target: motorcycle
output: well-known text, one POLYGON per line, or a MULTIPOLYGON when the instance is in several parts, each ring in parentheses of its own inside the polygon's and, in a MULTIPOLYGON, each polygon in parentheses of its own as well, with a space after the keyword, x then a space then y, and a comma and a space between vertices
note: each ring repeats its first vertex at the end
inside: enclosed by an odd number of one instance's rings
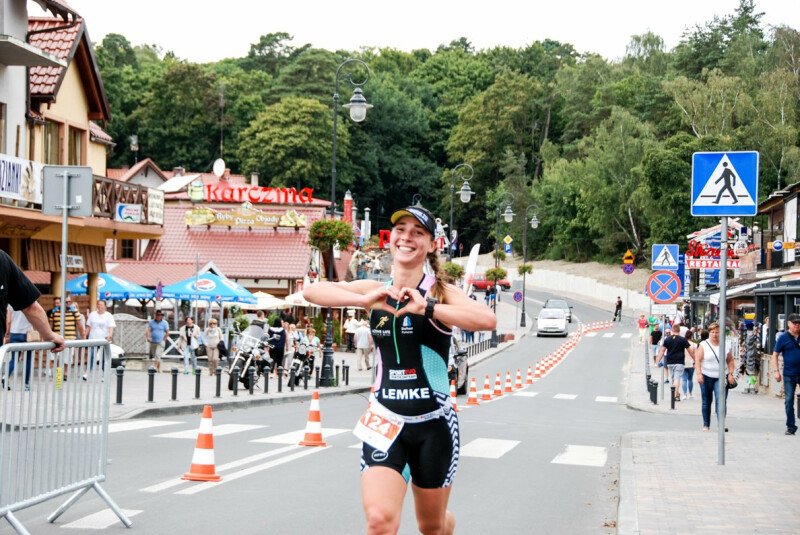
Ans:
POLYGON ((307 373, 310 378, 311 369, 313 371, 314 363, 314 351, 304 343, 299 343, 293 356, 291 368, 294 372, 294 376, 295 386, 299 386, 302 379, 307 373))
POLYGON ((269 350, 272 346, 264 335, 263 328, 256 326, 250 326, 239 335, 235 345, 232 349, 228 372, 229 376, 228 383, 228 389, 233 391, 234 383, 234 369, 239 367, 239 381, 246 389, 250 389, 249 367, 254 366, 257 372, 254 380, 256 384, 262 375, 266 377, 273 362, 269 355, 269 350))

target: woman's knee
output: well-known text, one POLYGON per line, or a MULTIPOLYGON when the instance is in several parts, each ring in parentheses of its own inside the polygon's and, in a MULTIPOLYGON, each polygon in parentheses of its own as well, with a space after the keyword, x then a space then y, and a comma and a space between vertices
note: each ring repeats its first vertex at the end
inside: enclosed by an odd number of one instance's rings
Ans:
POLYGON ((399 528, 400 518, 400 511, 395 511, 380 504, 365 505, 365 513, 367 525, 367 533, 372 535, 385 534, 396 534, 399 528))

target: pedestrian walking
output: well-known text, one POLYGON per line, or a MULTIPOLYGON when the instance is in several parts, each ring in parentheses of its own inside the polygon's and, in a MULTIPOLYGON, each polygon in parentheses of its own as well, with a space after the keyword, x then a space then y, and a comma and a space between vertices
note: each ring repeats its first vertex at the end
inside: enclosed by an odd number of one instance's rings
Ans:
POLYGON ((154 366, 157 372, 161 372, 161 365, 169 330, 169 325, 164 318, 164 313, 160 310, 156 310, 154 319, 148 321, 145 331, 145 336, 149 346, 148 356, 149 364, 154 366))
POLYGON ((180 351, 182 352, 184 365, 183 368, 183 374, 188 376, 190 362, 193 371, 197 369, 197 361, 196 350, 199 345, 199 340, 201 333, 199 327, 195 325, 192 317, 187 317, 184 325, 179 330, 179 338, 178 342, 180 351))
MULTIPOLYGON (((96 305, 96 309, 88 315, 87 324, 88 328, 87 339, 108 341, 110 344, 113 339, 113 335, 116 324, 112 314, 108 312, 105 301, 99 300, 96 305)), ((95 358, 95 348, 91 348, 89 356, 89 371, 93 370, 95 358)), ((103 355, 100 356, 102 370, 105 371, 105 359, 103 355)), ((83 374, 83 380, 87 380, 87 375, 83 374)))
POLYGON ((362 320, 355 332, 354 339, 356 350, 356 357, 357 369, 360 371, 364 369, 369 370, 372 368, 370 357, 373 343, 368 321, 366 320, 362 320))
MULTIPOLYGON (((64 328, 63 337, 65 341, 84 339, 85 335, 82 316, 73 302, 71 296, 67 294, 63 303, 64 315, 64 328)), ((61 326, 61 307, 55 308, 54 306, 50 319, 51 330, 60 332, 61 326)), ((71 364, 71 353, 67 352, 62 359, 63 373, 64 380, 68 380, 69 371, 71 364)), ((55 357, 51 354, 49 366, 55 361, 55 357)))
POLYGON ((640 316, 637 322, 637 326, 639 331, 639 336, 640 342, 644 343, 647 341, 648 327, 649 326, 648 321, 644 314, 640 314, 640 316))
POLYGON ((452 534, 456 520, 447 507, 451 487, 458 463, 460 441, 457 413, 452 410, 447 373, 447 363, 451 339, 451 326, 480 331, 496 328, 496 318, 489 308, 470 299, 459 289, 445 282, 446 275, 441 273, 435 240, 436 225, 434 216, 422 207, 412 206, 395 212, 391 217, 390 250, 393 258, 392 277, 386 284, 370 279, 345 283, 322 282, 305 286, 304 296, 308 301, 323 306, 358 306, 370 309, 370 327, 381 363, 368 410, 357 423, 357 434, 362 440, 362 501, 369 533, 398 533, 403 501, 410 479, 414 499, 418 530, 423 533, 452 534), (434 275, 428 275, 422 270, 427 261, 434 275), (365 420, 375 432, 370 435, 364 424, 365 420), (385 424, 375 425, 376 418, 385 424))
MULTIPOLYGON (((7 308, 5 336, 3 340, 4 343, 23 343, 28 342, 29 333, 35 333, 31 324, 23 312, 14 310, 9 304, 7 308)), ((30 390, 30 380, 32 368, 33 354, 31 351, 27 351, 25 357, 25 369, 24 380, 25 390, 30 390)), ((9 359, 7 374, 9 377, 13 376, 16 364, 16 359, 9 359)), ((6 376, 5 370, 3 370, 2 377, 6 376)))
POLYGON ((680 402, 680 387, 685 361, 685 355, 687 351, 691 358, 695 358, 694 350, 691 346, 687 339, 680 334, 681 329, 680 324, 676 324, 672 325, 670 335, 666 336, 662 342, 662 346, 659 352, 659 362, 665 361, 668 372, 668 376, 674 389, 675 400, 680 402))
MULTIPOLYGON (((681 391, 683 400, 689 399, 693 399, 694 371, 695 373, 695 358, 691 357, 685 360, 684 369, 681 382, 681 391)), ((709 335, 707 331, 702 331, 696 345, 697 347, 703 341, 708 339, 709 335)), ((697 354, 697 348, 695 348, 695 357, 697 354)))
MULTIPOLYGON (((19 268, 5 251, 0 250, 0 341, 5 343, 10 341, 10 337, 6 337, 8 306, 15 311, 20 311, 31 325, 40 335, 43 340, 54 344, 53 353, 63 351, 65 342, 63 338, 52 330, 46 313, 37 300, 41 294, 19 268)), ((3 366, 1 382, 1 388, 7 388, 5 379, 10 378, 10 371, 3 366)))
POLYGON ((277 366, 281 365, 285 356, 285 350, 287 343, 287 336, 286 331, 283 327, 283 323, 279 316, 273 319, 272 325, 268 330, 267 334, 269 343, 270 343, 269 354, 272 361, 270 372, 274 373, 277 366))
POLYGON ((774 370, 774 377, 777 382, 784 381, 784 390, 786 421, 786 435, 795 435, 797 429, 794 405, 795 401, 795 394, 800 378, 800 314, 790 314, 787 319, 788 331, 783 333, 777 340, 772 357, 772 366, 774 370), (780 369, 778 355, 783 354, 783 374, 780 369))
POLYGON ((355 351, 354 338, 355 332, 358 327, 359 323, 354 316, 354 311, 350 311, 349 314, 350 314, 347 320, 345 320, 344 327, 347 339, 347 351, 355 351))
POLYGON ((615 302, 614 317, 613 315, 612 321, 617 321, 621 322, 622 314, 622 307, 623 303, 620 296, 618 296, 615 302))
MULTIPOLYGON (((698 383, 701 389, 702 401, 702 406, 701 410, 703 422, 703 431, 710 431, 710 408, 713 397, 715 405, 715 413, 719 419, 719 401, 716 387, 720 377, 720 371, 726 368, 727 372, 725 376, 728 385, 734 384, 734 366, 732 353, 729 348, 725 353, 725 366, 720 365, 720 344, 719 331, 720 327, 718 323, 713 322, 708 325, 709 338, 700 343, 695 354, 695 365, 698 369, 698 383)), ((727 401, 728 387, 723 388, 727 401)))
POLYGON ((657 361, 657 358, 659 346, 662 338, 663 333, 660 329, 659 323, 655 323, 649 337, 649 342, 651 350, 651 353, 653 360, 654 365, 657 361))
POLYGON ((206 354, 208 361, 208 369, 209 375, 215 375, 215 371, 219 363, 219 354, 220 356, 219 344, 222 340, 223 333, 222 332, 218 325, 218 320, 213 318, 209 320, 208 326, 203 333, 203 340, 206 346, 206 354))

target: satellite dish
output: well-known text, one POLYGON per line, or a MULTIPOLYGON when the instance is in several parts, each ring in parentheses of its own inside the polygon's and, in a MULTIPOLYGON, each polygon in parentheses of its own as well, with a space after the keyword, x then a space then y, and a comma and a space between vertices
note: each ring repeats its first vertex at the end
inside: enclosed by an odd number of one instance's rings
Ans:
POLYGON ((225 171, 225 161, 221 158, 217 158, 213 164, 213 174, 220 178, 222 177, 225 171))

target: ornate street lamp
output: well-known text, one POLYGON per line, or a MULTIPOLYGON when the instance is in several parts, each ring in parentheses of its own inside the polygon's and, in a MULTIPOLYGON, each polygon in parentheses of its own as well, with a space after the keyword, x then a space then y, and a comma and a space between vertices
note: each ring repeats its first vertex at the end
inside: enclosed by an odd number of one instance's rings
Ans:
POLYGON ((463 180, 460 190, 460 201, 465 204, 469 202, 474 192, 470 189, 469 180, 473 177, 474 171, 472 166, 466 163, 461 163, 454 168, 450 184, 450 211, 449 230, 451 238, 451 244, 448 256, 452 260, 453 252, 453 243, 457 236, 454 229, 453 214, 453 205, 455 193, 455 186, 457 178, 463 180), (467 170, 469 174, 465 176, 467 170))
MULTIPOLYGON (((529 223, 532 229, 537 229, 539 225, 539 220, 535 213, 533 215, 528 222, 529 213, 530 208, 538 210, 537 205, 533 204, 526 207, 525 212, 525 224, 523 224, 523 266, 527 266, 527 257, 526 253, 527 239, 527 223, 529 223)), ((521 314, 520 327, 526 327, 526 313, 525 309, 526 291, 526 277, 527 271, 523 271, 523 294, 521 314)))
MULTIPOLYGON (((344 67, 354 63, 360 64, 366 71, 366 77, 360 82, 354 81, 351 71, 345 75, 349 84, 354 87, 353 94, 348 104, 343 105, 349 112, 350 118, 355 122, 362 122, 366 117, 367 110, 374 107, 365 100, 361 87, 368 81, 370 71, 366 63, 358 59, 350 58, 342 62, 336 70, 335 83, 335 90, 333 94, 332 164, 331 175, 330 218, 335 219, 336 177, 337 123, 338 119, 339 97, 339 88, 340 76, 344 67)), ((324 343, 322 368, 320 379, 320 386, 334 386, 333 365, 334 365, 333 336, 332 307, 328 306, 327 310, 326 325, 326 333, 324 343)), ((334 276, 334 264, 332 255, 328 268, 328 280, 332 283, 334 276)))
POLYGON ((422 206, 421 203, 422 195, 418 193, 415 193, 412 197, 412 206, 422 206))
MULTIPOLYGON (((495 245, 495 268, 499 267, 499 230, 501 207, 506 206, 503 215, 505 223, 511 223, 515 214, 511 207, 513 200, 513 196, 506 192, 501 198, 496 207, 495 245)), ((498 341, 496 326, 492 331, 490 343, 490 347, 497 347, 498 341)), ((495 296, 493 303, 493 311, 496 317, 496 306, 498 297, 497 282, 496 282, 493 289, 495 296)))

